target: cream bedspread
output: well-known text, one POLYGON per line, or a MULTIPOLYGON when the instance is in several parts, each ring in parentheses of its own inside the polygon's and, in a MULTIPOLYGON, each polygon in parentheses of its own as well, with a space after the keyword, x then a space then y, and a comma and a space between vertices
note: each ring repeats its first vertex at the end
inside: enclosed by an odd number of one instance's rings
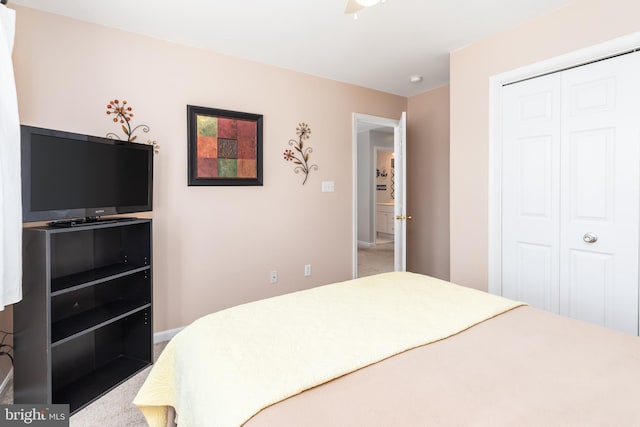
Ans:
POLYGON ((212 314, 199 319, 175 336, 162 353, 134 401, 142 411, 152 427, 166 426, 167 405, 176 408, 180 427, 211 426, 240 426, 262 409, 303 391, 410 349, 454 335, 474 325, 523 304, 414 273, 388 273, 321 287, 246 304, 212 314))

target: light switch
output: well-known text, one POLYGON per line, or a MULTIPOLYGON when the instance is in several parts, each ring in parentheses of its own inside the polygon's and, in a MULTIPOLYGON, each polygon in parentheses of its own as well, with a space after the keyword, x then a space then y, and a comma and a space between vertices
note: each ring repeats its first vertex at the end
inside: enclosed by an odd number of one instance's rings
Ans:
POLYGON ((322 181, 322 192, 334 192, 335 190, 335 182, 333 181, 322 181))

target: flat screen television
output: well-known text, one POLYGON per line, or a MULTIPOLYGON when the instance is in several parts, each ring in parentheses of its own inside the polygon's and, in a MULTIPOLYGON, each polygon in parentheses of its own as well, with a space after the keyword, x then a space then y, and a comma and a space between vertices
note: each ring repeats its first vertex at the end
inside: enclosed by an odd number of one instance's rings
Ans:
POLYGON ((98 220, 103 215, 125 214, 152 210, 153 147, 149 145, 22 125, 21 132, 22 203, 24 222, 51 221, 55 225, 77 225, 98 220))

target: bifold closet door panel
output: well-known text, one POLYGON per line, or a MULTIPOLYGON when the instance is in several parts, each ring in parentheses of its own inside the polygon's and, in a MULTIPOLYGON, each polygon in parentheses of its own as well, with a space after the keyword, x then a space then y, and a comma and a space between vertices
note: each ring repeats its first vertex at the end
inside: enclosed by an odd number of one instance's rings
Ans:
POLYGON ((634 53, 620 56, 562 72, 561 214, 560 305, 562 314, 638 335, 638 285, 640 174, 640 54, 634 53))
POLYGON ((559 75, 553 74, 504 87, 502 190, 502 294, 507 297, 527 302, 533 306, 553 312, 559 312, 559 192, 560 124, 560 104, 561 88, 559 75))

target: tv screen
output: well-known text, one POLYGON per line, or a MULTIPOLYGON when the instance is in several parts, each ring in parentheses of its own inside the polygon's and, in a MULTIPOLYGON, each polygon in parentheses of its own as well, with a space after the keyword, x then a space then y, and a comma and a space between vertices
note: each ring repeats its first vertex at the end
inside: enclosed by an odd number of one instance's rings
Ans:
POLYGON ((21 129, 23 222, 94 218, 106 215, 152 211, 153 147, 149 145, 22 125, 21 129))

